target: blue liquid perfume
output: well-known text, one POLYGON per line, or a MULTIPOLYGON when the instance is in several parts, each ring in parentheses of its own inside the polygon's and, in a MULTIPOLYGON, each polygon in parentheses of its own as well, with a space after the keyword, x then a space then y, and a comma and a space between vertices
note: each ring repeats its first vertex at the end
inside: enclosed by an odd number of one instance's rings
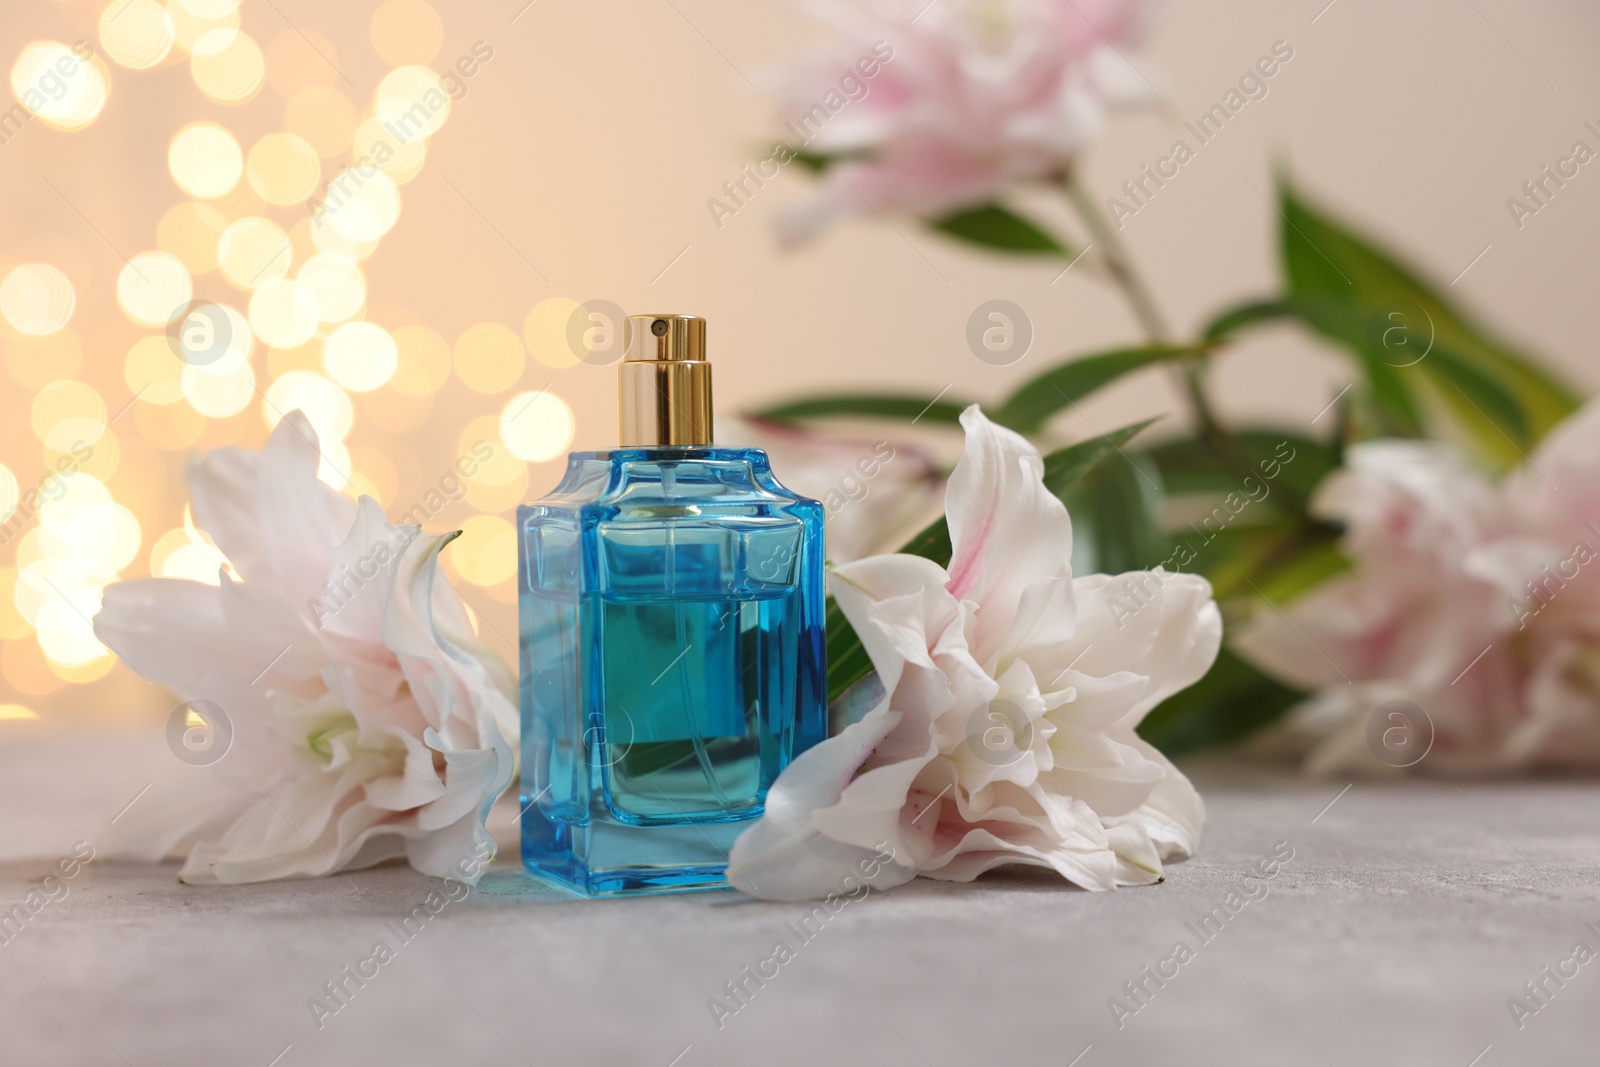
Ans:
POLYGON ((518 509, 519 567, 522 851, 526 868, 592 897, 724 887, 728 849, 761 811, 769 786, 793 758, 826 735, 822 505, 787 490, 774 478, 764 451, 712 445, 711 367, 705 358, 705 320, 691 316, 631 316, 620 376, 622 447, 572 454, 563 480, 547 497, 518 509))

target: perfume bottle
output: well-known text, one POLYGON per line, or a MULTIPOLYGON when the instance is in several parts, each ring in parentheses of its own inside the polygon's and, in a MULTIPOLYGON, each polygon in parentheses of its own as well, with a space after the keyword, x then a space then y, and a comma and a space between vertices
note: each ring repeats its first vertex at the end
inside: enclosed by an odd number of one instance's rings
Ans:
POLYGON ((732 842, 762 810, 767 790, 790 760, 826 735, 822 505, 783 488, 760 449, 715 447, 712 442, 711 366, 705 359, 706 320, 683 315, 630 316, 620 370, 620 448, 573 453, 562 481, 547 497, 518 509, 519 568, 522 850, 526 868, 592 897, 721 887, 732 842))

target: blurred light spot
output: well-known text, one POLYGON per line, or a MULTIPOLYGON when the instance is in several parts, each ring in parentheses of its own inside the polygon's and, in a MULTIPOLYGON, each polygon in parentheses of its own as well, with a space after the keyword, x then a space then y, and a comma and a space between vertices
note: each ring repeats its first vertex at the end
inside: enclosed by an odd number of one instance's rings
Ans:
POLYGON ((101 597, 98 590, 81 590, 70 596, 59 594, 43 606, 34 622, 38 642, 46 657, 53 662, 70 666, 82 664, 105 657, 109 651, 95 638, 90 620, 99 609, 101 597))
POLYGON ((332 226, 323 224, 318 217, 307 220, 312 243, 320 252, 339 257, 354 263, 364 262, 379 247, 380 241, 352 241, 337 233, 332 226))
POLYGON ((252 368, 246 363, 219 369, 215 365, 201 366, 186 366, 182 373, 183 394, 190 404, 200 414, 213 418, 226 418, 236 414, 248 406, 255 393, 255 380, 252 368))
POLYGON ((479 515, 468 519, 462 525, 462 535, 451 544, 447 551, 456 571, 468 582, 481 586, 491 586, 507 580, 514 574, 517 553, 514 529, 508 521, 495 515, 479 515))
POLYGON ((409 396, 392 389, 383 389, 361 395, 361 411, 377 427, 385 431, 398 434, 415 429, 426 422, 434 406, 433 395, 409 396))
POLYGON ((86 474, 63 475, 67 494, 40 507, 41 544, 47 558, 68 563, 89 581, 113 579, 136 558, 142 537, 140 525, 132 512, 122 505, 78 489, 80 484, 104 488, 86 474))
POLYGON ((26 44, 12 69, 11 85, 18 102, 50 126, 64 130, 78 130, 90 124, 101 112, 107 98, 107 81, 94 60, 81 58, 69 45, 49 41, 26 44))
POLYGON ((114 0, 100 14, 99 33, 102 46, 109 57, 119 65, 132 69, 147 69, 158 64, 171 52, 175 39, 175 30, 171 15, 153 0, 114 0))
POLYGON ((82 664, 63 664, 53 660, 48 661, 50 669, 65 682, 82 685, 94 681, 110 672, 118 661, 117 657, 109 652, 97 659, 82 664))
POLYGON ((19 266, 10 272, 0 286, 0 313, 10 325, 21 333, 38 336, 50 334, 65 327, 74 312, 76 301, 75 290, 66 275, 52 265, 35 263, 19 266))
POLYGON ((427 326, 409 325, 398 328, 394 333, 398 351, 398 366, 390 385, 399 392, 411 396, 423 396, 432 394, 442 387, 450 375, 452 358, 450 347, 443 337, 427 326))
POLYGON ((18 383, 29 389, 38 389, 52 381, 76 375, 82 363, 82 346, 74 330, 67 328, 45 336, 14 334, 5 343, 5 360, 7 368, 18 383))
POLYGON ((317 296, 321 321, 331 324, 345 321, 362 311, 366 300, 366 285, 364 277, 354 262, 335 255, 319 255, 306 262, 298 272, 298 280, 312 289, 317 296))
POLYGON ((296 93, 286 105, 284 124, 286 130, 303 138, 324 158, 335 156, 349 148, 358 119, 357 109, 349 99, 337 90, 326 87, 312 87, 296 93))
POLYGON ((272 204, 283 206, 298 204, 314 193, 320 180, 321 164, 315 148, 305 139, 290 133, 275 133, 262 138, 250 151, 247 166, 247 174, 250 185, 263 199, 272 204))
POLYGON ((524 326, 524 336, 529 352, 542 364, 555 368, 570 366, 580 361, 568 333, 571 318, 581 305, 569 298, 553 297, 539 302, 527 316, 524 326))
POLYGON ((511 452, 519 458, 531 462, 545 462, 564 454, 571 442, 574 431, 574 418, 568 405, 552 392, 521 393, 506 404, 499 419, 499 435, 511 452))
POLYGON ((427 157, 427 141, 420 138, 406 142, 389 131, 376 116, 363 121, 354 133, 352 154, 357 160, 368 159, 397 183, 403 184, 419 174, 427 157))
POLYGON ((227 562, 225 557, 215 546, 191 541, 177 546, 166 555, 161 564, 158 577, 185 579, 215 586, 220 585, 220 572, 227 562))
POLYGON ((117 470, 120 462, 121 452, 120 444, 112 431, 107 427, 93 444, 74 445, 75 450, 58 450, 46 447, 43 453, 44 467, 51 472, 81 472, 103 482, 110 478, 117 470))
POLYGON ((328 376, 344 388, 358 392, 368 392, 385 384, 392 378, 398 363, 397 344, 388 332, 372 322, 358 321, 344 324, 331 334, 325 343, 323 355, 324 368, 328 376))
POLYGON ((220 239, 218 246, 218 262, 224 276, 237 287, 249 291, 282 279, 291 267, 292 246, 287 234, 275 222, 259 216, 241 219, 229 226, 220 239))
POLYGON ((157 228, 157 247, 181 261, 192 274, 202 274, 215 268, 218 243, 227 226, 227 220, 212 204, 196 201, 186 201, 171 208, 162 218, 157 228))
POLYGON ((20 498, 19 484, 13 472, 0 463, 0 523, 7 522, 15 512, 20 498))
POLYGON ((136 255, 125 265, 118 277, 117 290, 118 302, 129 319, 139 325, 150 327, 164 327, 188 305, 193 295, 193 284, 187 269, 179 259, 165 252, 148 252, 136 255))
POLYGON ((493 484, 473 479, 466 480, 465 496, 468 502, 475 510, 490 513, 508 512, 526 500, 529 481, 527 465, 518 463, 514 477, 509 482, 493 484))
POLYGON ((173 22, 176 44, 186 51, 192 50, 207 33, 219 29, 237 30, 240 25, 240 16, 237 3, 224 14, 212 17, 198 14, 180 0, 167 0, 166 9, 173 22))
POLYGON ((320 372, 322 367, 321 344, 312 342, 288 349, 270 348, 267 355, 268 376, 275 379, 292 370, 308 370, 320 372))
POLYGON ((470 327, 457 339, 454 352, 454 364, 457 375, 469 388, 482 393, 498 393, 512 386, 521 375, 524 368, 524 355, 521 341, 513 331, 500 324, 486 323, 470 327))
POLYGON ((201 199, 214 199, 227 193, 236 186, 243 172, 243 156, 239 144, 227 129, 212 123, 194 123, 183 128, 174 137, 169 147, 168 158, 169 170, 178 186, 191 196, 201 199))
POLYGON ((194 444, 205 428, 206 419, 187 404, 177 403, 162 405, 146 403, 142 398, 135 403, 133 415, 140 436, 153 447, 174 451, 184 449, 194 444))
POLYGON ((379 84, 376 105, 377 119, 401 144, 434 135, 442 128, 450 112, 450 98, 446 93, 440 75, 424 66, 405 66, 390 72, 379 84))
POLYGON ((0 648, 0 670, 11 685, 21 693, 32 696, 44 696, 62 687, 62 681, 50 668, 38 644, 31 640, 6 641, 0 648))
POLYGON ((498 436, 498 419, 493 416, 479 416, 467 424, 457 438, 457 453, 464 461, 463 476, 469 481, 485 486, 504 486, 523 478, 525 486, 526 465, 511 452, 498 436))
POLYGON ((63 452, 72 450, 75 445, 93 444, 106 429, 106 407, 98 392, 84 382, 64 379, 47 385, 34 397, 31 407, 31 425, 37 437, 49 447, 63 452))
POLYGON ((373 14, 370 27, 371 41, 379 56, 393 66, 431 63, 441 48, 443 41, 443 25, 437 12, 423 0, 385 0, 373 14))
POLYGON ((223 19, 237 11, 240 5, 240 0, 177 0, 182 7, 198 18, 209 20, 223 19))
POLYGON ((272 348, 291 350, 307 343, 314 337, 320 321, 320 305, 316 290, 301 281, 279 280, 257 290, 252 296, 249 306, 249 323, 254 334, 272 348))
POLYGON ((356 477, 365 481, 369 493, 386 506, 394 503, 398 487, 398 474, 394 464, 381 448, 366 446, 353 451, 352 460, 356 477))
POLYGON ((207 97, 220 103, 234 105, 243 103, 254 97, 262 85, 265 73, 264 57, 258 44, 250 35, 233 29, 214 29, 208 31, 195 42, 191 55, 191 74, 196 85, 207 97))
POLYGON ((269 43, 266 50, 267 80, 274 90, 286 99, 291 98, 304 89, 330 87, 338 77, 337 66, 338 54, 329 40, 312 30, 299 27, 284 30, 269 43))
POLYGON ((314 371, 291 371, 272 383, 267 390, 263 413, 269 428, 275 427, 285 414, 296 409, 304 412, 325 450, 330 444, 340 441, 350 430, 353 424, 354 411, 348 395, 335 383, 314 371))
POLYGON ((0 721, 38 720, 39 716, 35 711, 23 705, 17 704, 5 704, 0 706, 0 721))
POLYGON ((15 602, 15 592, 18 575, 17 569, 10 567, 0 568, 0 637, 8 641, 28 636, 32 631, 32 626, 17 610, 15 602))
POLYGON ((386 234, 398 220, 401 208, 399 189, 392 179, 374 166, 357 164, 331 180, 315 217, 315 225, 331 227, 339 236, 354 242, 374 241, 386 234))

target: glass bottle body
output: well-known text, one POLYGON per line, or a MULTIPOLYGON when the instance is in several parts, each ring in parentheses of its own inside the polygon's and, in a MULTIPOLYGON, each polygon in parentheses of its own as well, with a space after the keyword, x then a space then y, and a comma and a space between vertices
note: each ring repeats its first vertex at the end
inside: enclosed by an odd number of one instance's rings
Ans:
POLYGON ((573 454, 563 482, 548 497, 518 510, 522 733, 522 839, 525 866, 591 896, 721 887, 728 849, 749 821, 760 815, 768 788, 790 760, 826 734, 822 564, 822 507, 781 487, 760 449, 640 448, 573 454))

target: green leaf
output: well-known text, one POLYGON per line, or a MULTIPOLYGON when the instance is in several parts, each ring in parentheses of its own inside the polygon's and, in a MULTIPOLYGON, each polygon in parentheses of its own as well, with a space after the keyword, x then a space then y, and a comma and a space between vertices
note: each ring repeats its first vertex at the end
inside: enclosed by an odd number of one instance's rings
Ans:
MULTIPOLYGON (((1080 443, 1053 451, 1044 457, 1043 483, 1059 499, 1102 462, 1113 455, 1154 420, 1145 420, 1080 443)), ((873 670, 870 660, 853 629, 831 597, 826 610, 827 686, 830 703, 873 670)), ((948 567, 953 552, 946 518, 942 516, 908 541, 899 551, 929 559, 948 567)))
POLYGON ((823 417, 867 417, 959 425, 959 416, 971 401, 887 394, 838 394, 808 397, 775 406, 755 413, 755 417, 784 422, 823 417))
POLYGON ((1122 459, 1098 464, 1061 495, 1074 519, 1075 557, 1082 553, 1084 572, 1115 574, 1153 569, 1167 558, 1166 539, 1161 528, 1162 493, 1157 470, 1146 458, 1125 455, 1122 459))
POLYGON ((1025 254, 1068 256, 1068 249, 1047 232, 1029 220, 997 204, 990 203, 958 211, 928 223, 932 229, 965 242, 1000 251, 1025 254))
POLYGON ((1280 300, 1264 300, 1244 304, 1221 313, 1208 324, 1203 333, 1204 340, 1217 341, 1231 336, 1248 326, 1295 317, 1297 312, 1291 302, 1280 300))
POLYGON ((1025 383, 1003 402, 994 415, 995 420, 1022 433, 1034 433, 1053 415, 1124 375, 1152 364, 1194 355, 1201 350, 1185 346, 1155 345, 1120 349, 1079 358, 1056 366, 1025 383))
POLYGON ((1169 756, 1173 756, 1237 740, 1279 717, 1304 695, 1272 679, 1224 647, 1210 671, 1199 682, 1169 698, 1150 712, 1137 729, 1141 736, 1169 756))
POLYGON ((1488 333, 1435 287, 1371 239, 1309 204, 1285 181, 1279 182, 1284 224, 1281 231, 1283 266, 1296 313, 1316 330, 1360 355, 1375 403, 1384 416, 1404 428, 1419 429, 1443 416, 1468 438, 1484 461, 1503 467, 1521 462, 1523 452, 1578 406, 1578 398, 1570 388, 1531 359, 1488 333), (1492 392, 1503 398, 1486 403, 1492 392))
MULTIPOLYGON (((1277 485, 1288 485, 1302 498, 1309 497, 1323 478, 1339 464, 1334 447, 1292 432, 1263 429, 1241 431, 1231 438, 1235 453, 1267 491, 1261 502, 1271 502, 1277 485)), ((1200 494, 1222 496, 1235 491, 1251 496, 1261 493, 1261 488, 1243 484, 1243 475, 1224 462, 1199 439, 1187 436, 1163 441, 1144 450, 1159 469, 1169 496, 1200 494)))

